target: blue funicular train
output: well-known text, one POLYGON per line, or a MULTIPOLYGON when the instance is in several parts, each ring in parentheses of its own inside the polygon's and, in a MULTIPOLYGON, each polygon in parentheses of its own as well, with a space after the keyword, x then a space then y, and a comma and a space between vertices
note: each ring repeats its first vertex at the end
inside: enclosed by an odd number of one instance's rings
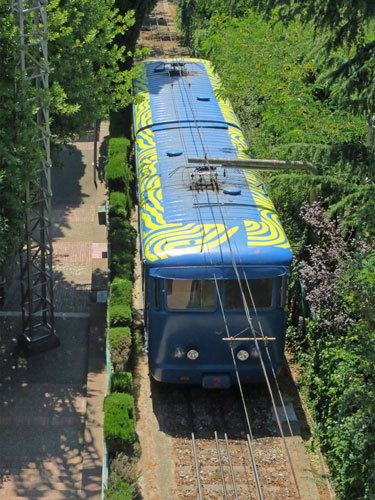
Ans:
POLYGON ((227 387, 238 382, 237 373, 242 383, 261 383, 265 381, 264 370, 278 372, 282 366, 285 334, 285 306, 287 282, 292 256, 289 244, 263 182, 257 172, 245 169, 229 169, 222 166, 208 167, 205 163, 194 165, 187 162, 190 157, 237 159, 246 157, 247 146, 239 123, 228 101, 219 97, 220 82, 209 61, 189 58, 183 59, 148 60, 140 64, 141 75, 133 82, 133 93, 138 96, 138 103, 134 105, 134 130, 140 218, 140 232, 145 290, 145 325, 151 375, 159 382, 201 384, 205 387, 227 387))

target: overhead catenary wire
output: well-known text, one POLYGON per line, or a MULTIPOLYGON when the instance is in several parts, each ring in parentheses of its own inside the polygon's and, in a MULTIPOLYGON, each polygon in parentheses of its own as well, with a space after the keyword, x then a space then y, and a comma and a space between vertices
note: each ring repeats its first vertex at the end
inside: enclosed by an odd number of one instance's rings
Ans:
MULTIPOLYGON (((237 364, 232 346, 231 347, 232 359, 236 369, 237 382, 240 388, 243 407, 244 409, 248 428, 251 438, 248 442, 248 446, 253 473, 257 490, 258 499, 263 500, 263 494, 251 441, 254 440, 249 417, 245 402, 240 379, 237 367, 237 364)), ((194 434, 192 434, 194 460, 196 468, 198 489, 199 495, 201 494, 201 488, 199 476, 199 471, 198 467, 194 434)), ((227 435, 225 434, 226 445, 231 471, 234 490, 238 499, 237 494, 233 469, 230 456, 227 438, 227 435)), ((215 275, 215 284, 220 303, 224 321, 226 326, 227 335, 229 336, 229 331, 225 316, 217 281, 215 275)), ((173 85, 172 87, 172 96, 173 104, 176 114, 178 120, 179 118, 179 113, 177 104, 175 99, 173 85)), ((183 146, 184 155, 187 156, 187 146, 183 135, 179 129, 181 141, 184 147, 183 146)), ((197 204, 197 208, 203 231, 204 231, 204 227, 202 215, 198 203, 197 204)), ((225 480, 222 470, 223 485, 225 498, 227 498, 226 493, 225 480)), ((203 141, 197 124, 193 113, 196 128, 200 137, 201 142, 203 141)), ((219 462, 222 469, 220 450, 218 449, 219 462)), ((155 19, 156 25, 160 34, 159 26, 157 19, 155 19)), ((183 82, 183 76, 180 71, 180 76, 183 82)), ((215 432, 216 440, 217 438, 217 433, 215 432)), ((211 264, 212 263, 212 259, 210 255, 211 264)), ((172 85, 171 78, 170 79, 171 86, 172 85)), ((210 256, 209 247, 208 252, 210 256)), ((196 196, 193 190, 194 195, 196 196)))
MULTIPOLYGON (((299 498, 301 499, 300 491, 296 475, 290 454, 280 420, 276 405, 274 396, 261 351, 259 345, 256 335, 243 289, 238 269, 227 228, 225 223, 225 219, 223 215, 219 198, 219 194, 215 183, 213 183, 215 193, 217 200, 217 204, 227 237, 228 244, 230 251, 233 268, 234 269, 239 286, 242 299, 247 320, 254 338, 255 345, 257 350, 262 369, 270 395, 277 423, 288 459, 291 468, 292 474, 299 498)), ((195 114, 188 91, 186 91, 187 99, 195 122, 197 127, 198 136, 200 137, 201 143, 205 158, 207 158, 207 153, 196 121, 195 114)), ((207 162, 208 171, 212 173, 212 166, 207 162)), ((233 357, 234 357, 233 347, 230 345, 233 357)), ((184 75, 181 79, 184 85, 184 75)), ((236 366, 236 371, 238 374, 238 370, 236 366)))
MULTIPOLYGON (((298 494, 300 496, 297 480, 283 431, 274 399, 272 390, 264 364, 262 356, 247 306, 246 298, 243 292, 242 286, 234 256, 233 251, 221 207, 214 178, 212 183, 217 200, 217 205, 219 209, 223 225, 227 234, 228 243, 230 250, 233 265, 239 285, 243 302, 250 328, 252 332, 261 364, 264 373, 274 409, 275 415, 284 444, 294 479, 298 494)), ((181 71, 181 79, 190 108, 201 145, 205 158, 207 158, 207 147, 200 131, 200 128, 196 120, 195 113, 189 93, 189 88, 186 87, 184 74, 181 71)), ((233 361, 235 367, 236 375, 246 416, 247 423, 251 438, 252 439, 252 432, 244 398, 236 360, 232 345, 230 343, 230 347, 233 361)), ((230 336, 225 317, 224 309, 221 300, 216 277, 215 278, 215 286, 216 286, 223 317, 226 327, 228 337, 230 336)), ((282 403, 289 426, 291 431, 291 428, 281 393, 279 392, 282 403)), ((269 357, 275 380, 276 380, 276 375, 273 368, 271 358, 269 357)), ((213 169, 207 162, 208 169, 211 174, 213 169)), ((214 213, 212 212, 215 224, 217 226, 214 213)), ((253 302, 254 311, 256 311, 254 300, 253 302)), ((255 466, 255 459, 251 462, 255 466)), ((156 23, 159 29, 158 23, 156 18, 156 23)), ((200 213, 199 206, 197 211, 200 213)), ((249 287, 248 280, 246 285, 249 287)))
MULTIPOLYGON (((173 105, 176 115, 177 121, 180 121, 180 117, 179 108, 176 101, 176 97, 174 91, 174 84, 172 80, 170 72, 168 72, 170 87, 171 85, 171 93, 173 105)), ((155 23, 158 32, 161 49, 164 58, 167 58, 166 54, 165 54, 159 25, 156 13, 154 13, 155 23)), ((187 145, 183 134, 180 128, 178 130, 182 146, 183 154, 187 162, 187 145)), ((203 247, 206 236, 205 235, 205 229, 201 212, 198 209, 198 213, 200 220, 202 231, 202 241, 201 252, 203 251, 203 247)), ((196 193, 193 190, 193 195, 197 203, 198 202, 196 193)), ((209 255, 210 259, 211 257, 210 253, 209 255)), ((211 263, 212 265, 212 258, 211 263)))
MULTIPOLYGON (((221 218, 226 232, 232 258, 232 262, 239 285, 246 315, 249 325, 254 337, 255 344, 265 376, 268 389, 270 393, 274 409, 275 415, 281 434, 282 435, 294 478, 297 490, 300 498, 300 494, 293 466, 285 440, 274 399, 272 390, 264 364, 263 358, 255 333, 251 318, 242 286, 241 281, 230 240, 230 236, 227 232, 225 221, 219 201, 217 189, 213 180, 214 191, 216 195, 221 218)), ((195 113, 189 98, 189 92, 185 89, 187 98, 194 119, 196 124, 196 128, 206 159, 207 157, 207 152, 199 128, 200 128, 196 122, 195 117, 195 113)), ((181 71, 181 80, 185 88, 184 75, 181 71)), ((209 172, 213 175, 213 171, 212 166, 208 165, 209 172)), ((236 368, 238 378, 239 386, 242 390, 238 372, 236 368)), ((234 360, 235 362, 233 347, 230 345, 234 360)), ((220 301, 220 294, 218 289, 218 296, 220 301)), ((253 304, 254 310, 256 310, 255 304, 253 304)), ((223 315, 225 318, 225 313, 223 308, 223 315)), ((160 36, 161 47, 162 45, 162 41, 160 36)), ((198 210, 200 214, 199 207, 198 210)), ((202 219, 201 214, 200 217, 202 219)))

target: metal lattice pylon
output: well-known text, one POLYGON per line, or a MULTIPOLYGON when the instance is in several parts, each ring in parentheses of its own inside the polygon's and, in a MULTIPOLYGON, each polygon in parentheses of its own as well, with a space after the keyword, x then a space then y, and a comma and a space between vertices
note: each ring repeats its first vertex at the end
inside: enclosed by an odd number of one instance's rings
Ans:
POLYGON ((11 2, 18 24, 20 39, 20 67, 22 84, 33 90, 30 98, 34 100, 37 111, 35 117, 36 137, 42 151, 42 158, 37 168, 37 174, 28 183, 25 196, 27 210, 24 231, 24 243, 20 253, 21 289, 23 332, 19 339, 19 345, 28 351, 35 346, 46 348, 57 346, 58 342, 54 328, 54 318, 51 221, 51 169, 49 112, 43 91, 48 90, 49 84, 47 14, 48 0, 20 0, 11 2))

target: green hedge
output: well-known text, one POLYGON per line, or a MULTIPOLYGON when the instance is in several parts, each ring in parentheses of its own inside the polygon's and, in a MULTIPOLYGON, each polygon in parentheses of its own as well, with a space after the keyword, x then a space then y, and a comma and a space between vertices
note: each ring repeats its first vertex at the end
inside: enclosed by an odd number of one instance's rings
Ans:
POLYGON ((133 394, 133 377, 131 372, 116 372, 112 374, 110 380, 110 389, 111 393, 116 392, 133 394))
POLYGON ((133 318, 132 309, 129 304, 121 304, 117 305, 110 305, 108 309, 109 319, 109 327, 131 327, 133 318))
POLYGON ((109 203, 109 218, 118 217, 126 219, 128 213, 126 207, 126 201, 125 194, 117 191, 110 192, 109 203))
POLYGON ((132 295, 133 285, 132 281, 125 279, 115 278, 111 284, 110 291, 110 305, 126 304, 131 305, 132 303, 132 295))
POLYGON ((129 221, 125 221, 120 217, 113 217, 110 219, 109 230, 109 241, 111 245, 112 253, 114 249, 119 251, 123 250, 127 253, 134 253, 136 248, 136 231, 133 227, 129 221))
POLYGON ((110 227, 108 239, 110 244, 111 252, 111 261, 110 268, 112 277, 117 277, 132 280, 133 276, 134 262, 134 255, 136 247, 136 230, 131 225, 129 221, 125 221, 119 217, 115 217, 110 220, 110 227))
POLYGON ((109 328, 108 333, 108 340, 110 347, 111 356, 111 360, 113 367, 114 371, 125 371, 127 367, 131 350, 132 338, 130 328, 127 327, 123 328, 118 327, 116 328, 109 328))
POLYGON ((104 403, 104 436, 107 447, 110 454, 114 454, 126 450, 130 452, 135 441, 135 415, 134 398, 130 394, 120 393, 113 393, 106 396, 104 403))
POLYGON ((128 213, 130 213, 133 205, 132 195, 134 176, 133 168, 128 162, 128 153, 130 142, 128 139, 119 137, 109 139, 108 152, 108 157, 109 159, 105 169, 105 181, 110 192, 119 192, 123 194, 125 198, 125 208, 128 213))
POLYGON ((118 478, 114 484, 109 488, 105 492, 104 500, 132 500, 133 496, 133 486, 130 484, 125 482, 118 478))
POLYGON ((111 137, 109 141, 108 152, 109 159, 110 159, 114 156, 118 155, 122 155, 126 158, 130 144, 130 140, 124 137, 119 137, 113 138, 111 137))
POLYGON ((132 171, 128 166, 126 161, 126 157, 122 154, 118 154, 109 159, 105 169, 105 181, 109 190, 112 191, 124 191, 128 190, 128 186, 133 181, 134 175, 132 171))

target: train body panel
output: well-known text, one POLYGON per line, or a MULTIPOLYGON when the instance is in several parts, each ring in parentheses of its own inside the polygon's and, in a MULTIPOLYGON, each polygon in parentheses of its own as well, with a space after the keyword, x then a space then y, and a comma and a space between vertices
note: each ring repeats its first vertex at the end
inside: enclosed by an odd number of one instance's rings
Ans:
MULTIPOLYGON (((246 158, 247 146, 238 121, 228 101, 215 96, 221 84, 208 61, 186 59, 142 62, 140 77, 133 83, 134 93, 139 96, 139 103, 134 106, 135 147, 139 198, 141 247, 146 285, 146 328, 148 333, 150 366, 152 375, 160 381, 200 383, 207 374, 227 374, 231 383, 235 383, 235 374, 230 343, 234 348, 235 355, 239 350, 252 351, 255 340, 227 342, 222 336, 252 337, 255 329, 260 336, 273 337, 267 345, 275 371, 281 367, 284 345, 285 323, 284 305, 287 276, 292 256, 289 244, 261 178, 257 172, 187 164, 188 157, 246 158), (185 349, 196 351, 199 358, 193 359, 175 357, 185 349), (243 303, 244 296, 250 309, 247 315, 243 303), (255 311, 251 297, 252 293, 255 298, 255 311), (174 352, 180 344, 182 350, 174 352)), ((239 361, 238 369, 244 381, 257 382, 264 380, 259 359, 250 355, 248 360, 239 361)), ((263 340, 258 341, 266 368, 270 366, 263 340)))

